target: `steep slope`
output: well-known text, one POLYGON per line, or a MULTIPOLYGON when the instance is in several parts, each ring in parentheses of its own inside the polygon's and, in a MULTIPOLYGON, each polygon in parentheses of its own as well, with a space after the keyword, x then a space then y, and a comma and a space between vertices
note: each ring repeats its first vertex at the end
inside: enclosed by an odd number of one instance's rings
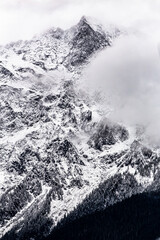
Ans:
MULTIPOLYGON (((157 189, 158 183, 154 184, 157 180, 156 175, 159 170, 159 155, 155 150, 146 148, 132 131, 119 123, 112 123, 99 108, 98 104, 84 92, 79 91, 77 80, 93 56, 106 47, 111 47, 113 40, 122 33, 116 28, 109 30, 104 30, 102 26, 83 16, 77 25, 68 30, 52 29, 39 36, 34 37, 31 41, 21 41, 4 46, 0 51, 0 107, 1 111, 0 122, 0 154, 1 158, 0 165, 0 238, 5 239, 43 239, 64 217, 69 214, 82 203, 88 206, 88 198, 94 207, 89 209, 88 213, 96 211, 129 197, 133 194, 153 188, 157 189), (97 199, 90 197, 93 193, 100 190, 100 195, 105 192, 104 202, 97 204, 97 199), (116 188, 118 178, 121 186, 116 188), (128 186, 131 182, 130 190, 128 195, 128 186), (110 195, 106 195, 109 189, 110 195)), ((85 215, 83 209, 80 214, 76 217, 85 215)))

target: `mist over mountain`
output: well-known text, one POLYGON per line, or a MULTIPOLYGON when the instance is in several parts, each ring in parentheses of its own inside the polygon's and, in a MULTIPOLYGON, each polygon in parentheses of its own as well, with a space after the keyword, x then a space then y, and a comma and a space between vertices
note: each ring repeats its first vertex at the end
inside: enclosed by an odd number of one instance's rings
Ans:
MULTIPOLYGON (((12 42, 0 47, 0 163, 0 238, 4 240, 21 240, 64 239, 64 234, 70 239, 117 239, 117 235, 121 240, 125 235, 131 239, 144 239, 148 233, 149 238, 158 237, 159 232, 152 226, 149 231, 149 226, 153 221, 156 227, 159 223, 159 215, 154 215, 159 205, 160 150, 159 145, 159 79, 160 75, 159 64, 160 59, 157 42, 145 34, 112 24, 104 25, 91 17, 82 16, 76 24, 69 28, 65 29, 53 27, 35 36, 31 39, 12 42), (92 216, 95 235, 91 234, 92 230, 92 216), (119 221, 118 228, 116 223, 117 214, 119 221), (105 227, 114 231, 106 232, 105 227), (72 223, 76 230, 72 229, 72 223), (132 231, 128 232, 131 227, 132 231)), ((53 9, 60 4, 53 4, 53 9)))
POLYGON ((159 122, 159 118, 160 114, 159 109, 159 93, 160 87, 159 83, 160 75, 160 60, 158 46, 152 41, 144 35, 134 34, 120 36, 120 39, 116 40, 111 48, 100 53, 90 64, 85 73, 86 74, 82 80, 84 84, 92 94, 98 90, 104 98, 105 104, 110 106, 112 110, 110 117, 115 121, 119 121, 130 126, 135 125, 142 125, 151 141, 155 142, 159 142, 159 133, 158 129, 160 129, 159 122))

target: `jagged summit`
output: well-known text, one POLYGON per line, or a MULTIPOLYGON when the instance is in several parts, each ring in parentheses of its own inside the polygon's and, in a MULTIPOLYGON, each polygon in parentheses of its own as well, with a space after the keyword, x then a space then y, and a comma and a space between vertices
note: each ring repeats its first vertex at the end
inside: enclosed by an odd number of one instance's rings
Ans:
POLYGON ((67 72, 79 71, 78 69, 82 64, 86 64, 90 57, 98 51, 106 47, 111 46, 115 38, 119 36, 116 32, 116 28, 109 31, 103 29, 101 25, 95 20, 89 17, 83 16, 80 20, 78 24, 65 31, 59 28, 52 28, 28 41, 19 41, 8 45, 1 50, 0 62, 0 74, 3 79, 7 79, 11 77, 14 79, 34 77, 43 77, 47 71, 53 71, 62 68, 67 72))
POLYGON ((104 30, 102 25, 98 22, 99 21, 91 17, 83 16, 82 17, 79 22, 78 25, 82 25, 86 24, 90 26, 94 31, 102 33, 103 32, 105 32, 105 30, 104 30))

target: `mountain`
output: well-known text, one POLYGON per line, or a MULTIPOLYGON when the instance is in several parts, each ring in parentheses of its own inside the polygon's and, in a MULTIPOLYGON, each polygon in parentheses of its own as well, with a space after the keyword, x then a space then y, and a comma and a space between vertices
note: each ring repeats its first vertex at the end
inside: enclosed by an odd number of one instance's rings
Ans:
POLYGON ((140 136, 137 129, 131 129, 119 123, 113 122, 107 117, 104 110, 100 109, 101 103, 90 97, 85 90, 79 90, 78 81, 91 61, 103 49, 111 47, 123 32, 116 27, 105 29, 98 23, 87 17, 82 17, 78 24, 67 30, 56 28, 51 29, 29 41, 20 41, 1 47, 0 52, 0 139, 0 235, 1 239, 13 239, 24 240, 43 239, 48 236, 55 227, 63 225, 67 222, 104 209, 134 195, 144 192, 159 191, 159 162, 160 158, 158 150, 145 145, 140 136))

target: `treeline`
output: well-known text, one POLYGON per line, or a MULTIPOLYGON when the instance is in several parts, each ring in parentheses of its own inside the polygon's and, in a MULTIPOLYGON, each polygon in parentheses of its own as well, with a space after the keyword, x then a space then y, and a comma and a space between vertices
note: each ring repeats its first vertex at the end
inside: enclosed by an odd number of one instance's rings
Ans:
POLYGON ((160 236, 160 192, 156 193, 149 193, 151 194, 144 193, 135 195, 104 210, 90 215, 85 216, 72 222, 68 223, 61 228, 54 230, 47 240, 154 240, 160 236))
POLYGON ((142 191, 142 187, 138 184, 133 175, 132 175, 128 173, 124 174, 117 174, 112 177, 99 185, 99 187, 91 192, 84 200, 84 201, 75 208, 69 215, 65 216, 57 226, 57 228, 61 228, 62 226, 79 218, 83 216, 88 215, 97 211, 101 211, 114 204, 132 196, 134 194, 139 193, 142 191))

